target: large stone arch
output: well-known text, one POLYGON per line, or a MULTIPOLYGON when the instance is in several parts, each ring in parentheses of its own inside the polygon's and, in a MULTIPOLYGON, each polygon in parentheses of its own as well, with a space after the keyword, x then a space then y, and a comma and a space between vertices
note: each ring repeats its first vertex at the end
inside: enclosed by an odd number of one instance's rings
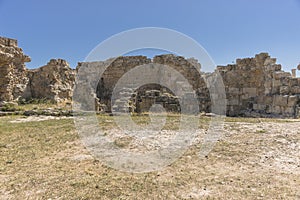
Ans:
MULTIPOLYGON (((185 59, 184 57, 168 54, 155 56, 152 60, 144 56, 124 56, 116 58, 107 68, 99 79, 96 90, 96 95, 102 105, 105 105, 106 109, 108 112, 112 111, 111 104, 111 99, 114 88, 119 79, 130 70, 138 66, 148 64, 155 64, 166 65, 176 70, 185 77, 197 95, 199 102, 199 111, 210 112, 210 100, 209 91, 202 76, 198 71, 196 67, 200 67, 200 64, 194 59, 185 59)), ((175 112, 180 111, 178 100, 172 92, 162 86, 150 84, 149 85, 145 85, 134 91, 135 95, 133 95, 133 104, 135 104, 132 109, 137 112, 143 112, 148 110, 152 103, 159 103, 163 105, 167 111, 175 112)))

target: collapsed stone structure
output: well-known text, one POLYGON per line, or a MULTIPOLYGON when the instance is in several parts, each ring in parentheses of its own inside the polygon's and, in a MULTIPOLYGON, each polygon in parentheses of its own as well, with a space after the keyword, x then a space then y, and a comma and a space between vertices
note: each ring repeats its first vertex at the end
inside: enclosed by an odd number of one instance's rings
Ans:
POLYGON ((276 59, 271 57, 266 53, 257 54, 254 58, 237 59, 236 64, 224 66, 218 66, 217 69, 221 73, 226 89, 226 95, 228 100, 227 107, 227 114, 230 116, 244 115, 249 116, 261 116, 292 117, 299 117, 300 78, 293 77, 291 73, 282 71, 280 64, 276 64, 276 59))
POLYGON ((32 98, 39 99, 47 99, 58 103, 67 101, 71 101, 72 94, 75 77, 75 70, 71 69, 66 61, 61 59, 53 59, 48 62, 48 64, 40 68, 31 70, 26 68, 25 63, 31 61, 30 57, 24 54, 21 48, 17 47, 17 40, 0 37, 0 101, 16 101, 22 98, 27 100, 32 98))
POLYGON ((276 63, 276 59, 271 57, 266 53, 260 53, 253 58, 237 59, 235 64, 224 66, 217 66, 215 72, 209 73, 199 72, 200 64, 195 60, 169 54, 156 56, 152 59, 142 56, 130 56, 114 58, 104 61, 83 63, 79 63, 76 70, 71 69, 66 61, 61 59, 52 59, 45 66, 32 70, 26 69, 25 62, 29 62, 30 58, 23 53, 22 49, 18 47, 16 40, 0 37, 0 101, 15 101, 19 99, 43 98, 58 102, 71 102, 75 80, 75 75, 87 78, 76 85, 82 88, 83 95, 90 95, 94 98, 97 109, 106 112, 110 112, 115 110, 124 111, 128 109, 132 112, 147 112, 153 104, 161 104, 167 112, 181 112, 180 98, 167 87, 158 84, 165 74, 169 76, 166 82, 182 88, 187 88, 187 84, 162 71, 164 66, 169 66, 183 76, 192 87, 194 93, 189 95, 196 95, 199 106, 199 112, 212 112, 212 97, 206 80, 210 77, 214 77, 218 72, 221 76, 226 94, 226 115, 231 116, 280 117, 299 117, 300 97, 300 78, 296 77, 294 69, 291 73, 282 71, 282 66, 276 63), (133 69, 142 65, 146 65, 150 68, 160 65, 155 71, 156 83, 144 85, 138 88, 131 87, 123 88, 119 92, 122 97, 112 96, 116 85, 121 78, 133 69), (101 77, 97 77, 103 66, 108 66, 101 77))
POLYGON ((29 62, 31 61, 30 57, 24 54, 21 48, 17 47, 17 40, 0 37, 0 100, 11 101, 17 98, 21 95, 25 88, 29 80, 27 76, 27 70, 25 66, 25 62, 29 62))
POLYGON ((72 96, 75 78, 75 70, 72 70, 69 65, 65 60, 59 59, 51 59, 46 65, 36 69, 28 70, 28 75, 29 81, 22 97, 26 99, 35 98, 35 99, 42 98, 48 99, 57 102, 62 103, 60 102, 70 101, 72 96))
MULTIPOLYGON (((282 71, 280 64, 276 64, 276 59, 271 57, 266 53, 260 53, 253 58, 237 59, 236 64, 232 64, 225 66, 218 66, 215 72, 209 73, 198 72, 195 68, 200 66, 194 59, 192 62, 180 56, 170 55, 163 55, 155 56, 152 60, 144 56, 139 56, 119 57, 112 61, 87 63, 82 63, 76 68, 85 67, 89 73, 83 75, 89 77, 93 74, 100 74, 96 71, 105 65, 109 65, 101 76, 92 80, 100 80, 99 83, 92 83, 93 87, 103 109, 107 111, 118 110, 125 110, 123 105, 130 107, 130 111, 144 112, 149 110, 152 105, 156 103, 161 104, 168 111, 176 112, 180 111, 178 98, 170 91, 161 85, 149 84, 135 90, 128 88, 124 88, 123 94, 128 94, 133 95, 127 105, 125 104, 126 99, 119 99, 114 102, 116 108, 111 108, 112 102, 112 94, 115 86, 119 79, 132 69, 138 66, 143 65, 160 64, 170 66, 184 76, 192 86, 197 96, 200 112, 211 112, 212 105, 210 92, 204 80, 209 76, 213 76, 218 71, 222 77, 225 89, 227 102, 227 106, 226 115, 231 116, 277 117, 299 117, 300 93, 300 78, 291 75, 291 73, 282 71)), ((174 84, 180 84, 179 82, 174 84)))
MULTIPOLYGON (((144 56, 137 56, 119 57, 110 62, 110 60, 104 62, 82 63, 76 68, 86 68, 87 73, 81 76, 90 77, 91 80, 98 80, 91 84, 96 92, 96 95, 105 111, 112 111, 111 104, 112 106, 112 94, 117 82, 128 72, 138 66, 146 65, 150 68, 158 64, 163 68, 163 65, 170 66, 186 78, 195 91, 198 90, 198 95, 202 94, 200 101, 201 101, 201 107, 204 112, 209 111, 210 105, 208 105, 209 97, 209 93, 203 78, 192 63, 200 65, 197 61, 193 60, 189 61, 180 56, 168 55, 162 55, 156 56, 152 60, 144 56), (98 70, 104 67, 104 65, 108 65, 101 78, 92 76, 99 74, 98 70), (202 103, 204 99, 205 103, 202 103)), ((122 95, 124 98, 124 94, 127 93, 132 96, 129 103, 130 111, 147 112, 154 103, 160 103, 167 111, 174 112, 180 111, 179 105, 179 101, 175 94, 166 87, 158 84, 148 84, 137 89, 129 88, 123 88, 122 95)), ((122 105, 126 104, 120 99, 116 99, 117 102, 114 109, 119 110, 126 109, 122 105)), ((162 71, 158 70, 155 73, 156 83, 162 82, 162 71)), ((179 82, 175 79, 173 80, 170 73, 170 84, 180 84, 177 86, 184 88, 183 81, 179 82)))

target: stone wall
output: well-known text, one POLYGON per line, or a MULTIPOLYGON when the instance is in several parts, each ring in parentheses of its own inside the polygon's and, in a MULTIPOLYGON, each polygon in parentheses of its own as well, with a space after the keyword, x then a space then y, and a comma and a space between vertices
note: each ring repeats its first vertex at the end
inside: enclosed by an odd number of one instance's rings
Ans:
POLYGON ((17 40, 3 37, 0 37, 0 102, 7 101, 5 102, 16 101, 23 98, 28 100, 34 98, 51 100, 55 102, 61 102, 71 100, 75 78, 75 70, 71 69, 66 61, 61 59, 52 59, 46 66, 32 70, 27 69, 24 62, 31 62, 30 57, 24 54, 22 49, 17 46, 17 40))
POLYGON ((25 62, 30 62, 30 57, 24 54, 22 49, 17 46, 17 41, 12 39, 0 37, 0 101, 11 101, 19 98, 24 90, 28 82, 28 79, 26 71, 25 62))
POLYGON ((227 114, 230 116, 236 116, 240 115, 251 116, 274 117, 298 117, 299 113, 298 111, 300 91, 300 78, 292 77, 291 73, 282 71, 281 69, 281 65, 276 64, 276 59, 271 57, 266 53, 257 54, 254 58, 237 59, 235 64, 224 66, 218 66, 217 69, 221 72, 226 89, 226 95, 228 100, 227 109, 227 114))
MULTIPOLYGON (((252 58, 237 59, 235 64, 224 66, 218 66, 216 70, 221 74, 225 88, 227 103, 227 108, 226 115, 231 116, 275 117, 299 117, 300 79, 293 76, 289 73, 281 70, 281 65, 276 64, 276 59, 271 57, 266 53, 261 53, 252 58)), ((160 104, 164 106, 167 111, 175 112, 180 110, 179 101, 175 95, 169 90, 161 86, 146 85, 138 89, 126 88, 120 93, 125 94, 130 93, 132 96, 129 103, 125 104, 126 99, 118 99, 115 108, 111 108, 111 104, 112 92, 118 80, 130 70, 137 66, 146 64, 150 67, 157 64, 170 66, 186 78, 196 93, 199 104, 199 112, 211 112, 211 96, 205 81, 206 77, 213 77, 216 72, 212 73, 200 73, 195 69, 200 67, 200 64, 190 59, 186 59, 180 56, 170 55, 160 55, 154 57, 152 60, 143 56, 138 56, 120 57, 105 64, 109 65, 104 72, 102 78, 98 77, 93 80, 99 80, 98 84, 94 82, 94 89, 101 105, 104 105, 106 111, 112 111, 113 109, 124 110, 124 105, 128 106, 132 110, 139 112, 147 112, 153 104, 160 104)), ((92 63, 80 63, 85 66, 93 64, 94 69, 102 67, 104 62, 94 62, 92 63)), ((179 81, 170 79, 170 81, 183 87, 179 81)), ((155 76, 159 77, 162 75, 157 72, 155 76)), ((90 75, 98 73, 92 73, 90 68, 90 75)))
POLYGON ((65 60, 59 59, 51 59, 46 65, 36 69, 28 70, 28 75, 29 81, 26 90, 22 96, 26 99, 35 98, 33 99, 43 98, 59 103, 70 101, 72 97, 75 78, 75 70, 71 69, 69 65, 65 60))
MULTIPOLYGON (((196 67, 201 68, 200 64, 194 59, 187 60, 184 57, 169 54, 156 56, 152 60, 144 56, 134 56, 120 57, 102 62, 80 63, 77 68, 77 71, 80 77, 90 77, 86 80, 79 84, 87 84, 85 82, 92 80, 88 85, 91 85, 100 104, 104 110, 108 112, 115 111, 124 111, 126 106, 129 107, 129 111, 143 112, 147 112, 153 104, 160 104, 164 106, 167 111, 176 112, 180 111, 179 100, 172 91, 167 88, 160 85, 148 84, 141 87, 122 88, 120 92, 123 95, 121 99, 111 97, 118 81, 128 72, 138 66, 146 65, 147 69, 158 67, 152 71, 152 76, 155 77, 155 83, 166 82, 175 87, 185 88, 184 82, 177 77, 172 76, 172 74, 166 75, 170 78, 163 80, 163 75, 171 72, 165 72, 159 68, 163 68, 165 64, 178 72, 187 80, 189 85, 191 85, 200 102, 200 111, 206 112, 210 112, 210 102, 208 90, 202 76, 196 68, 196 67), (97 74, 100 74, 100 69, 106 68, 103 66, 107 66, 106 70, 103 73, 102 77, 97 77, 97 74), (125 94, 132 94, 132 98, 126 96, 125 94), (128 97, 130 100, 128 103, 128 97), (115 104, 113 108, 111 106, 115 104)), ((144 78, 148 80, 147 71, 143 71, 144 78)), ((134 84, 138 81, 134 80, 130 80, 134 84)), ((136 77, 140 76, 136 73, 136 77)))
MULTIPOLYGON (((57 102, 71 101, 76 72, 78 77, 86 77, 79 81, 77 92, 82 92, 78 96, 91 95, 96 104, 96 109, 108 112, 115 110, 120 111, 128 110, 138 112, 147 112, 153 104, 161 104, 166 111, 179 112, 181 99, 171 89, 156 83, 166 82, 174 88, 179 87, 185 92, 189 84, 194 92, 186 95, 194 95, 199 101, 199 112, 212 112, 212 102, 211 97, 217 94, 211 94, 206 83, 208 79, 213 79, 217 73, 221 75, 225 89, 227 105, 226 115, 232 116, 275 117, 299 117, 300 93, 300 78, 296 77, 294 68, 291 73, 282 71, 281 65, 276 63, 276 59, 271 57, 266 53, 261 53, 252 58, 237 59, 235 64, 224 66, 217 66, 216 71, 212 73, 199 72, 201 65, 195 60, 169 54, 156 56, 152 59, 142 56, 124 56, 109 59, 105 61, 79 63, 76 70, 72 70, 67 62, 61 59, 52 59, 45 66, 32 70, 26 69, 25 62, 29 62, 30 58, 23 53, 22 49, 17 46, 17 41, 12 39, 0 37, 0 102, 7 101, 15 101, 20 98, 29 99, 35 98, 42 99, 47 99, 57 102), (147 75, 150 69, 154 69, 151 76, 155 77, 155 83, 150 83, 137 88, 136 83, 138 79, 132 81, 132 87, 122 87, 119 92, 123 97, 116 96, 112 98, 113 92, 119 80, 133 69, 142 65, 147 66, 144 71, 144 79, 151 80, 147 75), (163 66, 168 66, 180 74, 189 83, 185 83, 177 77, 163 70, 163 66), (115 107, 111 107, 113 101, 115 107)), ((300 70, 300 64, 297 69, 300 70)))

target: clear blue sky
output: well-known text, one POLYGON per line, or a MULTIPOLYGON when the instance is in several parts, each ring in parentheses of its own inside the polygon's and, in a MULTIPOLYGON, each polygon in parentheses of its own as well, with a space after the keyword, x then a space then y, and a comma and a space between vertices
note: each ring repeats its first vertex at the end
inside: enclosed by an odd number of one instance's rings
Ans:
POLYGON ((30 69, 44 65, 52 58, 62 58, 67 60, 73 68, 78 62, 82 61, 93 48, 102 41, 115 34, 129 29, 141 27, 161 27, 173 29, 192 37, 204 47, 212 57, 216 64, 225 64, 232 63, 236 58, 251 57, 260 52, 269 52, 272 57, 276 57, 286 70, 297 66, 300 61, 300 0, 152 0, 148 1, 144 0, 49 0, 42 1, 37 0, 0 0, 0 35, 18 39, 19 45, 27 55, 31 56, 33 62, 26 64, 30 69))

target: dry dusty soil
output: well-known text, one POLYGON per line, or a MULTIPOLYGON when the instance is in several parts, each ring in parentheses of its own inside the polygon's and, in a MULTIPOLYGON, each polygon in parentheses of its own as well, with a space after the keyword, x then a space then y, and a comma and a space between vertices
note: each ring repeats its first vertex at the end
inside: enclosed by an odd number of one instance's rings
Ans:
MULTIPOLYGON (((226 118, 222 135, 211 152, 204 158, 199 158, 198 153, 201 146, 201 137, 193 143, 183 156, 160 171, 145 173, 131 173, 119 171, 106 166, 103 162, 95 159, 83 145, 76 131, 72 118, 30 117, 8 116, 0 118, 0 199, 300 199, 300 120, 251 119, 247 118, 226 118)), ((143 142, 133 139, 125 140, 116 127, 112 116, 98 116, 99 124, 105 128, 107 135, 121 148, 147 150, 154 148, 151 142, 143 142)), ((160 133, 159 137, 163 138, 173 134, 178 120, 177 116, 170 116, 169 121, 160 133)), ((209 118, 203 117, 199 120, 200 136, 207 133, 209 118)), ((141 125, 147 124, 148 116, 135 116, 134 120, 141 125)))

